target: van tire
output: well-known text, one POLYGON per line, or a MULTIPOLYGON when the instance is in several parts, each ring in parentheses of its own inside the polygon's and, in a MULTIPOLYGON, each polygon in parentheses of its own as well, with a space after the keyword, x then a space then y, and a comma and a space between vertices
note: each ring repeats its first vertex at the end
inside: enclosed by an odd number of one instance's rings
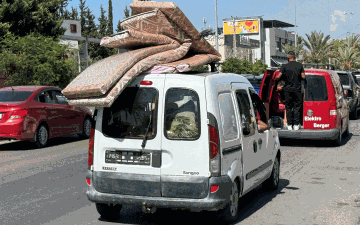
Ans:
POLYGON ((349 129, 349 124, 350 126, 349 122, 349 118, 348 120, 347 127, 343 135, 345 137, 346 137, 350 134, 349 129))
POLYGON ((237 181, 235 179, 232 183, 231 188, 229 202, 224 209, 220 210, 219 212, 223 220, 229 223, 232 223, 236 221, 239 215, 239 185, 237 181))
POLYGON ((275 191, 274 190, 278 189, 279 185, 280 178, 279 173, 280 175, 280 158, 278 155, 275 159, 272 170, 271 175, 266 181, 265 180, 262 186, 266 189, 265 190, 275 191))
POLYGON ((342 138, 342 129, 341 127, 338 135, 338 136, 334 141, 335 146, 341 146, 342 138))
POLYGON ((104 203, 96 203, 96 208, 98 212, 101 216, 104 219, 110 222, 114 222, 120 219, 120 211, 122 207, 122 205, 111 205, 104 203))

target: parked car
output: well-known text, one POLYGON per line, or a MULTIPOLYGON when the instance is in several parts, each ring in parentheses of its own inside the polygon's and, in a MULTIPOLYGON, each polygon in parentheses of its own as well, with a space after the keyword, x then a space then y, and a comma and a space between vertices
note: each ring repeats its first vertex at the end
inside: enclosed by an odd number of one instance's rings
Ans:
POLYGON ((261 86, 259 94, 266 107, 267 116, 273 121, 279 121, 276 126, 278 129, 279 138, 305 139, 326 140, 333 140, 336 145, 341 145, 342 137, 349 134, 349 110, 346 98, 350 98, 349 94, 349 90, 346 97, 338 74, 334 70, 311 69, 305 69, 306 79, 303 85, 304 100, 302 110, 302 122, 301 120, 302 129, 296 130, 287 130, 282 121, 284 115, 280 115, 273 110, 273 106, 279 102, 274 93, 277 83, 274 79, 279 73, 279 71, 267 70, 264 76, 261 86))
POLYGON ((351 114, 353 118, 353 119, 357 119, 358 111, 360 107, 360 96, 357 88, 356 87, 356 83, 351 72, 341 71, 336 71, 338 74, 340 78, 341 83, 343 87, 345 95, 347 98, 348 105, 350 109, 351 114))
POLYGON ((96 203, 97 212, 104 218, 113 221, 117 220, 123 204, 140 204, 145 212, 152 212, 157 208, 185 208, 196 211, 205 210, 218 210, 225 220, 232 221, 236 220, 241 197, 262 183, 267 189, 276 189, 279 184, 280 158, 281 156, 277 130, 272 129, 260 132, 256 123, 257 113, 262 121, 266 123, 265 107, 249 82, 242 76, 235 74, 211 73, 199 74, 152 74, 138 76, 121 94, 110 108, 96 107, 94 117, 96 121, 90 136, 88 170, 86 177, 88 187, 86 194, 89 200, 96 203))
POLYGON ((257 93, 258 95, 259 93, 260 87, 261 85, 263 76, 259 75, 261 76, 257 76, 253 75, 251 76, 246 76, 246 77, 253 87, 257 93))
POLYGON ((49 138, 51 138, 78 133, 85 137, 89 137, 91 126, 91 115, 89 110, 85 108, 68 105, 66 97, 61 92, 60 88, 45 86, 13 86, 0 89, 0 139, 12 139, 34 141, 38 147, 45 147, 49 138))

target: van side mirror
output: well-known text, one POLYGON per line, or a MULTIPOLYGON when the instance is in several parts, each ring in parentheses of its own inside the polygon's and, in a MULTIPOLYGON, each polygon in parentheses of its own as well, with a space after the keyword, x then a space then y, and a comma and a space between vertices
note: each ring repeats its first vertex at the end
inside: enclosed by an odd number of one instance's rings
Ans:
POLYGON ((250 126, 248 122, 243 122, 242 125, 242 131, 243 135, 249 135, 250 133, 250 126))

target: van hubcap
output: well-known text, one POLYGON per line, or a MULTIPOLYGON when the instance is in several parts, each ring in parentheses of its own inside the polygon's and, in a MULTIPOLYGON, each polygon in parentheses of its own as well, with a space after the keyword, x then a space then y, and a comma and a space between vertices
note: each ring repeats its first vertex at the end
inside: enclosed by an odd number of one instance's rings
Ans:
POLYGON ((235 181, 234 181, 232 185, 232 187, 230 199, 230 212, 233 217, 237 214, 238 208, 239 195, 237 185, 235 181))

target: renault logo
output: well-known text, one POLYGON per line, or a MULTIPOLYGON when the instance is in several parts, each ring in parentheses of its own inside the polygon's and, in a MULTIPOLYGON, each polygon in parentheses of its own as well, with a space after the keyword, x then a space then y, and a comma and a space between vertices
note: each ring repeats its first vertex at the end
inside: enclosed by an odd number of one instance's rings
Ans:
POLYGON ((312 110, 308 110, 307 113, 308 116, 312 116, 313 115, 313 111, 312 110))

